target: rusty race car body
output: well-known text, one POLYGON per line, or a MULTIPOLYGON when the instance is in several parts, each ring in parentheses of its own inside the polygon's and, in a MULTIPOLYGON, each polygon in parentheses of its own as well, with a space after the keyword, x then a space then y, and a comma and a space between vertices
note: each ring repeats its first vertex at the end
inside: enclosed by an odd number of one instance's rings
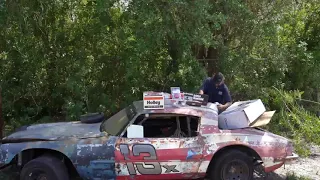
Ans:
POLYGON ((16 165, 20 172, 20 179, 45 177, 51 180, 66 180, 75 175, 85 179, 90 179, 94 180, 103 179, 193 179, 206 177, 210 179, 251 179, 254 165, 261 162, 266 172, 272 171, 282 166, 287 161, 298 158, 293 152, 292 144, 288 139, 257 128, 251 128, 228 130, 219 129, 217 110, 212 108, 166 103, 163 109, 143 109, 143 101, 137 101, 100 123, 87 124, 76 122, 42 124, 30 126, 25 129, 14 133, 3 139, 0 148, 0 166, 16 165), (142 134, 135 126, 143 127, 143 137, 136 137, 131 134, 142 134), (135 130, 130 132, 130 127, 135 130))

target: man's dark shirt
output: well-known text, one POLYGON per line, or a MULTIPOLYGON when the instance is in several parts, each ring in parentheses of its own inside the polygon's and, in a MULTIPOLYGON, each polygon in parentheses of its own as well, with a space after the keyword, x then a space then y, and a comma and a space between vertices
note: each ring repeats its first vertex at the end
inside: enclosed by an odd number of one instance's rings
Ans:
POLYGON ((218 102, 221 104, 224 104, 232 101, 228 87, 224 84, 219 85, 221 86, 216 87, 215 83, 213 82, 212 78, 207 78, 203 83, 200 89, 201 90, 207 95, 209 96, 209 100, 208 101, 213 103, 218 102))

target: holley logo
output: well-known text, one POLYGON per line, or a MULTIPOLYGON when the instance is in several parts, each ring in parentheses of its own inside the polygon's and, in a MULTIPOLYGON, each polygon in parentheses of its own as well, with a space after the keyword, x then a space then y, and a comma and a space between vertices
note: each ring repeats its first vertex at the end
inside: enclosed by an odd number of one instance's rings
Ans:
POLYGON ((160 105, 160 101, 158 101, 152 100, 154 101, 148 100, 146 103, 149 105, 160 105))
POLYGON ((164 96, 144 96, 144 109, 163 109, 164 107, 164 96))

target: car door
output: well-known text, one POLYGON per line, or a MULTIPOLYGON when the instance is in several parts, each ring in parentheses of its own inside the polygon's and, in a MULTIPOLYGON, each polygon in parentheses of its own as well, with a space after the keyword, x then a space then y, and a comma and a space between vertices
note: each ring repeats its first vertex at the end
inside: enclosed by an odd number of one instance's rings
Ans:
MULTIPOLYGON (((129 138, 124 135, 124 137, 119 138, 116 144, 116 150, 115 154, 116 158, 115 162, 117 179, 130 179, 133 175, 135 179, 191 179, 196 176, 197 176, 199 167, 201 163, 202 153, 202 146, 197 132, 193 132, 188 131, 186 136, 186 132, 183 137, 163 137, 159 136, 155 137, 141 137, 129 138)), ((152 124, 155 119, 153 118, 144 118, 144 124, 149 124, 153 126, 153 127, 147 125, 143 126, 144 130, 150 134, 155 134, 157 127, 164 129, 162 132, 166 129, 163 125, 170 124, 168 119, 161 119, 156 121, 157 123, 152 124)), ((199 122, 195 123, 193 121, 193 128, 195 131, 199 131, 199 122)), ((173 118, 175 118, 177 114, 173 114, 169 114, 169 119, 174 122, 173 118)), ((191 120, 186 116, 185 116, 186 120, 187 119, 191 120)), ((175 130, 176 133, 181 131, 175 130)), ((163 113, 158 116, 164 115, 163 113)), ((192 129, 189 126, 188 129, 192 129)), ((180 129, 182 129, 180 124, 180 129)))

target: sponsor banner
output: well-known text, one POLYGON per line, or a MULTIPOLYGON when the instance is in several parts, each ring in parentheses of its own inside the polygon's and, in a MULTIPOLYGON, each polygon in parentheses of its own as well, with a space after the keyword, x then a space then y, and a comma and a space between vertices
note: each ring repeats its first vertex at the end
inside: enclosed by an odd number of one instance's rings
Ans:
POLYGON ((188 93, 184 93, 184 100, 187 101, 193 101, 193 95, 195 94, 188 93))
POLYGON ((164 109, 164 95, 162 94, 157 94, 149 95, 146 93, 144 93, 143 99, 143 103, 144 109, 164 109))
POLYGON ((192 101, 202 103, 202 105, 207 105, 208 101, 208 95, 202 94, 196 94, 188 93, 184 93, 184 100, 187 101, 192 101))

